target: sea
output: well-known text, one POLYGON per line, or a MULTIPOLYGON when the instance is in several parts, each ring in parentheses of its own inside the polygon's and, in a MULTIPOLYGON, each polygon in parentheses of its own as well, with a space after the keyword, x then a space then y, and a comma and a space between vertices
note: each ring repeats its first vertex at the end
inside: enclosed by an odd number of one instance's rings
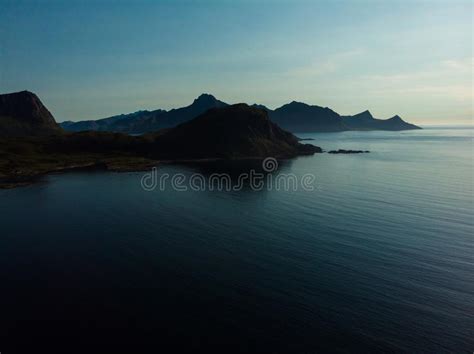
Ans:
MULTIPOLYGON (((122 173, 92 171, 50 175, 32 185, 0 191, 0 352, 131 352, 225 352, 313 353, 317 352, 472 353, 474 349, 474 151, 472 127, 426 127, 422 130, 387 132, 304 133, 299 136, 327 151, 337 149, 369 150, 366 154, 318 154, 273 162, 272 171, 264 170, 263 187, 244 183, 242 188, 210 188, 214 167, 223 175, 228 166, 220 169, 213 165, 159 165, 155 171, 122 173), (268 181, 279 176, 298 182, 279 185, 268 181), (174 184, 147 183, 166 175, 174 184)), ((242 167, 231 170, 232 184, 242 167)))

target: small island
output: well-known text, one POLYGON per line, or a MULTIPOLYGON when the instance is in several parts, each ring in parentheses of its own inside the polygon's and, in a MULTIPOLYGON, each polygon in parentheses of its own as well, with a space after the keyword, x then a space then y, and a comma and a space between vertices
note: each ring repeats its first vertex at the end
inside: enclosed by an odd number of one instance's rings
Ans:
POLYGON ((368 153, 371 151, 365 150, 353 150, 340 149, 336 150, 332 150, 327 152, 330 154, 357 154, 364 153, 368 153))

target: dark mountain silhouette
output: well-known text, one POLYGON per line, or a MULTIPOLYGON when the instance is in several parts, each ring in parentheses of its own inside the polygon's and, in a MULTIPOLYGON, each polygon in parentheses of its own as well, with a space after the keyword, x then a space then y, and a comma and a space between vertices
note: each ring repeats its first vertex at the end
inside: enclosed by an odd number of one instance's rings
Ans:
POLYGON ((133 132, 140 129, 144 120, 152 120, 166 112, 165 110, 157 110, 151 111, 143 110, 128 114, 123 114, 97 120, 89 120, 77 122, 67 121, 63 122, 60 124, 63 129, 74 132, 91 130, 94 131, 127 132, 133 132))
MULTIPOLYGON (((260 104, 254 104, 250 107, 262 109, 268 112, 271 119, 283 128, 293 132, 334 132, 350 130, 396 130, 419 129, 419 127, 405 122, 397 116, 387 120, 374 119, 368 111, 363 112, 354 116, 341 116, 331 109, 294 101, 279 108, 272 110, 260 104)), ((96 121, 72 122, 65 122, 61 124, 64 129, 70 131, 78 131, 91 130, 121 132, 132 134, 138 134, 156 131, 160 129, 173 127, 192 119, 212 108, 225 107, 227 103, 217 100, 214 96, 207 94, 202 94, 189 106, 168 111, 159 110, 153 111, 141 111, 126 115, 117 116, 96 121), (111 123, 109 119, 114 119, 111 123)))
POLYGON ((212 108, 226 107, 228 104, 218 100, 214 96, 207 94, 202 94, 197 98, 195 99, 191 105, 181 108, 171 110, 162 115, 154 122, 150 124, 147 123, 142 127, 147 129, 140 132, 151 131, 155 131, 159 129, 173 127, 181 123, 186 122, 194 118, 212 108))
POLYGON ((283 128, 293 132, 324 132, 331 131, 331 132, 348 130, 348 128, 343 122, 341 117, 335 112, 328 108, 324 108, 319 106, 311 106, 304 103, 293 101, 269 113, 272 120, 283 128))
POLYGON ((28 91, 23 91, 14 93, 0 95, 0 136, 46 135, 60 132, 62 130, 55 121, 52 115, 35 94, 28 91))
POLYGON ((253 104, 252 103, 251 107, 262 109, 268 112, 271 111, 269 108, 261 104, 255 104, 257 103, 253 104))
MULTIPOLYGON (((299 143, 296 137, 271 122, 266 111, 243 104, 210 109, 196 118, 172 128, 164 129, 157 132, 138 136, 133 136, 121 133, 100 131, 65 132, 57 126, 54 118, 35 95, 28 92, 0 96, 1 127, 0 144, 0 187, 22 185, 45 173, 75 169, 94 168, 117 170, 138 170, 150 168, 162 160, 175 161, 222 158, 227 159, 263 158, 268 156, 285 158, 322 152, 319 147, 299 143)), ((210 103, 220 105, 209 97, 204 96, 201 101, 197 101, 192 109, 201 110, 210 103)), ((106 124, 112 125, 134 117, 110 117, 106 124)))
POLYGON ((355 124, 353 125, 359 124, 363 125, 364 124, 370 124, 370 123, 374 118, 371 113, 367 110, 365 111, 360 113, 352 116, 342 116, 343 119, 346 124, 355 124))
POLYGON ((351 130, 382 130, 397 131, 401 130, 422 129, 415 125, 408 123, 404 121, 397 115, 389 119, 385 120, 378 119, 374 118, 370 112, 367 110, 353 116, 343 116, 342 118, 345 125, 351 130))
POLYGON ((291 157, 304 154, 312 154, 316 152, 322 152, 320 148, 313 145, 301 144, 294 135, 282 129, 270 120, 267 111, 243 104, 237 104, 231 106, 211 109, 192 120, 176 127, 154 135, 156 151, 169 153, 171 158, 207 158, 211 157, 222 158, 261 157, 291 157))
POLYGON ((209 109, 228 106, 227 104, 218 100, 214 96, 207 94, 202 94, 195 99, 191 105, 181 108, 165 111, 160 109, 153 111, 143 111, 92 121, 94 120, 75 122, 68 121, 61 123, 62 128, 69 131, 84 131, 89 130, 102 131, 123 132, 131 134, 138 134, 155 131, 160 129, 173 127, 181 123, 191 120, 209 109))

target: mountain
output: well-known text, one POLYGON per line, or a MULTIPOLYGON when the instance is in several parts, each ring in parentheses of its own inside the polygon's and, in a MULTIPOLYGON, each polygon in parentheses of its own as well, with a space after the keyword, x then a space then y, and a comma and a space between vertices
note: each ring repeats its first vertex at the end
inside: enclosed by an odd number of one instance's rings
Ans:
POLYGON ((141 127, 141 131, 136 131, 136 133, 151 131, 155 131, 160 129, 173 127, 181 123, 186 122, 194 118, 212 108, 226 107, 228 104, 218 100, 213 96, 209 94, 202 94, 197 98, 195 99, 191 105, 181 108, 171 110, 160 116, 157 120, 152 122, 147 120, 146 119, 141 127))
POLYGON ((227 104, 218 100, 214 96, 207 94, 202 94, 195 99, 191 105, 184 107, 167 111, 162 110, 148 111, 141 111, 130 114, 123 115, 92 121, 94 120, 75 122, 68 121, 60 124, 66 131, 84 131, 88 130, 101 131, 124 132, 131 134, 137 134, 155 131, 160 129, 173 127, 181 123, 191 120, 211 108, 225 107, 227 104))
POLYGON ((397 115, 391 118, 384 120, 374 118, 370 112, 367 110, 353 116, 342 116, 343 121, 346 126, 351 130, 381 130, 396 131, 403 130, 422 129, 415 125, 406 122, 397 115))
POLYGON ((267 111, 243 104, 238 104, 219 108, 212 108, 191 121, 181 124, 174 128, 162 132, 154 133, 156 150, 170 155, 165 158, 237 158, 246 157, 282 157, 286 158, 301 155, 321 152, 320 148, 312 145, 299 143, 297 138, 292 134, 282 129, 270 120, 267 111))
MULTIPOLYGON (((59 128, 51 114, 34 94, 26 92, 6 95, 0 95, 1 130, 0 141, 0 187, 12 187, 29 183, 36 178, 46 173, 86 168, 135 171, 150 168, 162 160, 171 160, 175 161, 203 159, 263 158, 267 157, 284 158, 311 154, 322 151, 319 147, 299 143, 296 137, 271 122, 266 111, 241 104, 210 109, 194 118, 173 128, 162 129, 157 132, 136 136, 113 132, 100 131, 66 132, 59 128)), ((112 117, 106 124, 112 125, 134 117, 112 117)), ((192 109, 202 109, 209 103, 209 96, 197 104, 192 109)))
POLYGON ((118 115, 97 120, 89 120, 76 122, 68 121, 60 123, 62 128, 68 131, 75 132, 92 130, 93 131, 127 132, 132 132, 138 129, 144 120, 147 119, 151 120, 167 112, 159 109, 153 111, 143 110, 132 113, 118 115))
POLYGON ((328 108, 316 106, 310 106, 306 104, 297 102, 292 102, 273 111, 268 111, 272 120, 283 128, 293 132, 333 132, 351 130, 380 130, 393 131, 417 129, 421 129, 420 127, 406 122, 397 115, 389 119, 383 120, 374 118, 368 110, 352 116, 342 116, 328 108))
POLYGON ((299 102, 294 101, 268 113, 272 120, 283 128, 293 132, 331 132, 348 130, 348 128, 343 122, 341 116, 332 110, 326 107, 314 106, 299 102))
POLYGON ((0 136, 4 136, 45 135, 60 133, 62 130, 55 121, 52 115, 35 94, 28 91, 22 91, 14 93, 0 95, 0 136))
MULTIPOLYGON (((254 104, 250 107, 265 110, 269 115, 270 119, 285 129, 294 132, 335 132, 351 130, 398 130, 421 129, 418 127, 404 121, 398 116, 385 120, 377 119, 372 116, 368 110, 353 116, 342 116, 329 108, 293 101, 274 110, 270 109, 263 105, 254 104)), ((161 110, 151 111, 142 111, 93 121, 71 122, 64 122, 60 124, 66 131, 82 131, 89 130, 119 132, 131 134, 138 134, 156 131, 165 128, 175 127, 179 124, 190 120, 212 108, 227 107, 227 103, 220 101, 210 94, 202 94, 189 106, 168 111, 161 110)))

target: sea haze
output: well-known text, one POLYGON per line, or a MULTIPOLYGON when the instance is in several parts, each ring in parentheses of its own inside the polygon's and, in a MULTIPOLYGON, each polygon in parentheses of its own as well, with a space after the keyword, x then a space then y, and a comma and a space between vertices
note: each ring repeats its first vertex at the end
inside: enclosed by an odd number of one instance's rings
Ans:
MULTIPOLYGON (((0 214, 2 218, 0 245, 0 278, 2 282, 2 307, 0 317, 0 351, 33 344, 39 352, 60 344, 59 336, 72 340, 63 347, 66 353, 90 338, 97 340, 97 347, 127 349, 154 348, 160 351, 167 344, 188 348, 219 347, 224 353, 230 349, 272 352, 313 352, 320 350, 351 352, 376 350, 414 352, 472 352, 474 344, 473 128, 429 128, 400 132, 372 132, 310 133, 298 135, 327 150, 338 149, 371 150, 370 154, 344 155, 318 154, 281 162, 279 173, 315 174, 315 191, 278 191, 274 190, 206 191, 142 190, 140 182, 143 173, 74 173, 47 176, 42 182, 23 188, 0 190, 0 214)), ((157 173, 196 173, 195 167, 161 166, 157 173)))

